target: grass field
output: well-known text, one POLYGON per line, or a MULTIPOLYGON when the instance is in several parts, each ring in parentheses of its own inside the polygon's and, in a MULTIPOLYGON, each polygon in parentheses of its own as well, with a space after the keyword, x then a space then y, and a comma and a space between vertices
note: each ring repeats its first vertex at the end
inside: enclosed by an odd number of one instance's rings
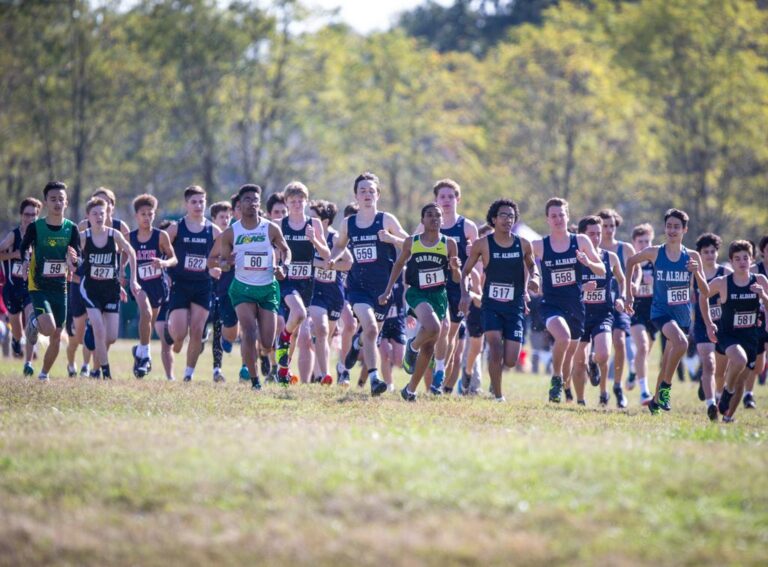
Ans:
POLYGON ((546 377, 509 373, 505 378, 507 405, 479 399, 421 397, 416 404, 406 404, 393 392, 376 401, 360 390, 317 386, 269 387, 257 394, 236 382, 236 356, 227 357, 227 384, 214 385, 210 378, 210 350, 205 351, 194 383, 164 382, 157 367, 151 378, 140 382, 130 377, 129 342, 119 342, 111 359, 116 379, 108 383, 66 378, 60 360, 48 385, 20 377, 18 364, 3 360, 0 372, 0 565, 178 565, 247 564, 376 565, 599 564, 765 565, 768 561, 767 390, 758 389, 756 412, 739 411, 735 425, 709 424, 692 383, 673 385, 673 412, 654 417, 638 405, 638 390, 630 392, 630 410, 597 409, 597 389, 590 390, 587 409, 546 404, 546 377))

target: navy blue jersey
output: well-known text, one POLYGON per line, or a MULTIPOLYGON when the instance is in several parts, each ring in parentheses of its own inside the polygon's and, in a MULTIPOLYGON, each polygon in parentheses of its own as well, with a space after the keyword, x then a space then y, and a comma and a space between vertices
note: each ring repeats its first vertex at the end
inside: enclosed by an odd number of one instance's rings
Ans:
POLYGON ((751 273, 748 283, 744 286, 736 285, 733 274, 729 274, 726 279, 727 287, 727 300, 722 305, 722 315, 718 333, 729 334, 741 334, 757 338, 758 330, 758 315, 760 311, 760 300, 758 294, 749 289, 756 281, 756 276, 751 273))
POLYGON ((512 307, 518 309, 523 305, 525 273, 524 255, 520 239, 514 236, 512 245, 508 247, 502 247, 497 243, 493 234, 486 236, 489 252, 488 264, 484 267, 485 277, 482 305, 483 309, 492 308, 497 310, 504 307, 512 307))
MULTIPOLYGON (((6 286, 22 288, 26 288, 26 281, 22 275, 23 259, 8 259, 3 262, 3 269, 5 274, 6 286)), ((11 248, 12 252, 19 250, 22 242, 22 237, 20 227, 16 227, 13 231, 13 242, 11 248)))
POLYGON ((185 217, 178 222, 176 238, 173 243, 174 251, 179 263, 170 271, 173 281, 201 281, 210 282, 210 277, 207 267, 207 258, 213 246, 214 239, 213 224, 205 218, 203 230, 199 232, 192 232, 188 229, 185 217))
POLYGON ((167 295, 164 270, 154 267, 153 262, 155 258, 165 259, 165 256, 160 249, 160 229, 153 228, 149 239, 145 242, 139 241, 138 234, 138 229, 129 233, 129 241, 136 254, 137 274, 137 280, 141 287, 149 296, 163 298, 167 295))
POLYGON ((350 271, 348 279, 348 289, 365 291, 376 295, 384 291, 388 282, 390 274, 396 258, 396 249, 394 245, 382 242, 379 238, 378 232, 384 229, 384 213, 378 212, 375 216, 372 224, 364 229, 357 226, 357 215, 351 215, 347 220, 348 246, 354 258, 354 263, 350 271))
MULTIPOLYGON (((693 288, 694 294, 695 325, 704 330, 704 320, 699 305, 700 293, 698 284, 698 280, 694 279, 693 288)), ((719 296, 709 297, 708 301, 710 314, 713 323, 718 323, 721 316, 720 300, 719 296)), ((725 271, 723 266, 718 266, 716 270, 715 275, 707 279, 708 283, 718 277, 721 277, 725 271)))
POLYGON ((563 252, 555 252, 551 245, 550 236, 545 237, 542 241, 543 253, 541 263, 543 304, 572 309, 581 304, 581 288, 583 265, 577 260, 576 253, 579 249, 577 235, 571 233, 569 247, 563 252))
POLYGON ((81 267, 81 271, 85 288, 89 294, 108 296, 114 294, 119 295, 120 290, 119 279, 119 252, 115 240, 114 233, 116 229, 107 229, 107 243, 102 247, 96 246, 93 240, 91 229, 86 229, 85 234, 85 245, 82 252, 83 261, 81 267))
POLYGON ((311 281, 313 274, 313 268, 312 264, 315 253, 315 249, 313 244, 306 235, 306 228, 312 224, 312 219, 306 217, 304 223, 300 229, 296 230, 291 227, 288 217, 284 217, 281 222, 281 229, 286 242, 291 252, 291 262, 288 267, 285 281, 300 280, 311 281))
POLYGON ((691 320, 690 301, 690 281, 693 274, 687 270, 686 266, 690 258, 687 248, 682 247, 679 259, 674 262, 669 259, 666 253, 666 245, 662 245, 658 250, 657 260, 654 264, 654 283, 651 310, 651 319, 655 319, 668 316, 678 323, 679 327, 686 328, 690 327, 691 320))
POLYGON ((591 291, 583 291, 583 301, 585 305, 585 311, 588 319, 599 319, 612 312, 614 303, 612 290, 615 280, 611 269, 609 252, 606 250, 602 250, 601 259, 605 267, 606 272, 604 276, 598 276, 588 268, 582 269, 582 285, 590 281, 595 281, 597 285, 596 289, 591 291))

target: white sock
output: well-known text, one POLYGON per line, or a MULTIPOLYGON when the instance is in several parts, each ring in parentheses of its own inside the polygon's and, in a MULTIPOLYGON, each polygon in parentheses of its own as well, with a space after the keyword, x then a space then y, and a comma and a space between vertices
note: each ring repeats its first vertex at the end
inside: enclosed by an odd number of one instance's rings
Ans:
POLYGON ((444 359, 440 360, 436 359, 435 362, 435 371, 444 371, 445 369, 445 361, 444 359))
POLYGON ((713 398, 709 399, 707 399, 706 402, 707 407, 709 407, 715 404, 715 399, 713 398))
POLYGON ((649 393, 647 382, 647 378, 638 378, 638 383, 642 393, 649 393))
POLYGON ((186 367, 185 370, 184 376, 193 376, 194 372, 195 369, 191 367, 186 367))

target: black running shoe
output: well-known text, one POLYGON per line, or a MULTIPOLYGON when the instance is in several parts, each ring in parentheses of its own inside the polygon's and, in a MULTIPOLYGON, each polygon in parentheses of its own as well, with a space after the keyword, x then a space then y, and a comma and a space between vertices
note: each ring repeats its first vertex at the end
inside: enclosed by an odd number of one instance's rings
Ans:
POLYGON ((608 393, 606 392, 601 392, 599 398, 599 405, 603 407, 607 407, 610 398, 608 393))
POLYGON ((409 391, 407 385, 399 392, 401 393, 401 397, 406 401, 411 402, 415 402, 417 398, 416 394, 409 391))
POLYGON ((631 391, 632 390, 633 390, 636 384, 636 373, 634 372, 630 372, 628 376, 627 383, 627 390, 631 391))
POLYGON ((260 358, 261 368, 260 366, 262 376, 268 376, 270 372, 271 368, 271 364, 268 356, 261 356, 260 358))
POLYGON ((566 402, 572 402, 574 398, 573 395, 571 388, 569 387, 570 388, 565 388, 564 391, 566 402))
POLYGON ((746 409, 756 409, 756 404, 753 396, 752 393, 747 393, 743 398, 743 404, 746 409))
POLYGON ((655 398, 651 398, 651 399, 648 405, 649 410, 652 415, 657 415, 659 414, 661 410, 661 406, 656 402, 655 398))
POLYGON ((661 386, 659 389, 659 401, 658 406, 664 411, 671 411, 670 398, 671 400, 671 387, 667 386, 668 387, 661 386))
POLYGON ((718 409, 716 404, 713 404, 707 407, 707 414, 710 421, 717 421, 718 413, 718 409))
POLYGON ((733 393, 728 391, 724 389, 718 403, 718 409, 721 415, 725 416, 728 412, 733 393))
POLYGON ((601 374, 599 366, 591 357, 588 366, 588 370, 591 386, 595 387, 599 386, 601 379, 601 374))
POLYGON ((11 347, 14 358, 21 358, 23 355, 21 341, 11 338, 11 347))
POLYGON ((185 375, 183 379, 184 382, 191 382, 192 380, 192 376, 190 375, 185 375))
POLYGON ((627 407, 628 403, 622 389, 621 384, 615 383, 613 387, 613 392, 616 398, 617 407, 621 409, 625 409, 627 407))
POLYGON ((349 352, 346 355, 344 361, 344 365, 347 370, 351 370, 356 365, 359 355, 361 347, 361 340, 362 328, 355 333, 352 339, 349 352))
POLYGON ((251 381, 252 381, 252 389, 257 391, 262 389, 262 386, 258 377, 254 377, 251 381))
POLYGON ((561 401, 563 386, 563 381, 562 377, 558 376, 552 376, 551 381, 551 385, 549 391, 549 401, 555 403, 560 403, 561 401))
POLYGON ((375 397, 379 396, 387 391, 388 387, 387 383, 380 379, 376 378, 372 376, 370 381, 371 391, 371 395, 375 397))
POLYGON ((703 387, 703 383, 700 379, 699 384, 699 386, 697 392, 698 397, 700 401, 704 401, 706 398, 705 393, 703 387))
POLYGON ((586 406, 586 404, 585 400, 578 400, 577 403, 577 405, 584 406, 586 406))

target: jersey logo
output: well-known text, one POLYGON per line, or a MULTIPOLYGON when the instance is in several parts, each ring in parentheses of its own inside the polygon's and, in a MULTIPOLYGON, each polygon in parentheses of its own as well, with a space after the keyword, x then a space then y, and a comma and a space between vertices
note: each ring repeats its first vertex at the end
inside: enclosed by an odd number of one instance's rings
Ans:
POLYGON ((238 245, 243 245, 252 243, 257 242, 261 242, 265 241, 265 235, 261 234, 252 235, 252 234, 243 234, 238 236, 235 244, 238 245))

